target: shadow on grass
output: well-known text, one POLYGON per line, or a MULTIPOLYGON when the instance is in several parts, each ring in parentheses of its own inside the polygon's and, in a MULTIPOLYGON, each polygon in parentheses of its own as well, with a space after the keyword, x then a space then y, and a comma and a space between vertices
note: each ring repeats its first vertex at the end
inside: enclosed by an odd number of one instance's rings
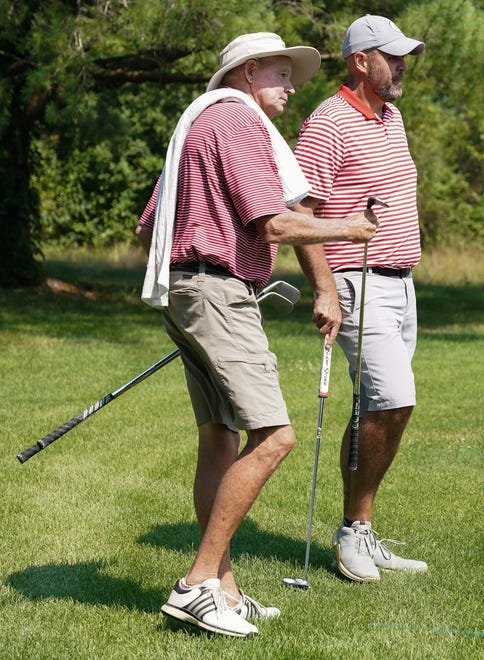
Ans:
MULTIPOLYGON (((296 539, 286 534, 274 534, 261 529, 248 517, 242 523, 231 541, 231 555, 234 560, 243 557, 252 557, 265 558, 293 563, 301 566, 301 575, 304 564, 306 549, 306 538, 296 539)), ((149 531, 138 538, 138 543, 180 551, 193 552, 193 546, 200 541, 200 533, 196 523, 173 523, 153 526, 149 531)), ((319 544, 312 540, 311 545, 310 564, 312 568, 322 568, 332 573, 336 573, 334 566, 334 556, 332 550, 319 544)))
POLYGON ((113 577, 104 572, 105 562, 86 562, 74 564, 61 563, 29 567, 25 570, 14 573, 8 578, 7 584, 25 596, 33 600, 40 600, 52 598, 59 599, 68 599, 82 604, 116 606, 149 613, 159 612, 160 605, 166 598, 167 594, 155 589, 149 590, 144 590, 132 580, 113 577))
POLYGON ((458 341, 477 337, 472 331, 466 330, 466 326, 470 326, 484 323, 483 287, 476 285, 450 286, 444 285, 422 284, 416 283, 416 291, 418 311, 419 327, 421 333, 429 329, 437 329, 443 326, 458 326, 462 332, 457 335, 445 335, 445 339, 453 338, 458 341))
MULTIPOLYGON (((59 278, 60 289, 52 286, 14 290, 0 289, 1 324, 3 329, 14 333, 26 331, 44 335, 115 341, 125 341, 130 334, 139 332, 140 327, 155 326, 163 332, 160 316, 140 301, 142 273, 139 267, 120 268, 107 264, 82 264, 59 261, 46 264, 46 276, 59 278)), ((416 281, 420 335, 434 339, 455 341, 472 340, 478 337, 475 326, 484 322, 483 287, 475 284, 463 285, 442 285, 421 283, 416 281), (445 331, 449 326, 459 327, 459 332, 445 331)), ((272 280, 282 279, 298 287, 303 295, 291 314, 283 316, 269 304, 264 304, 263 313, 266 320, 282 322, 279 332, 293 336, 302 332, 315 333, 312 321, 312 292, 302 273, 279 270, 273 275, 272 280)))
POLYGON ((80 339, 84 340, 95 339, 103 341, 126 341, 127 336, 145 326, 158 326, 162 332, 161 318, 140 301, 116 298, 112 299, 99 298, 94 300, 81 295, 60 293, 40 290, 29 290, 13 292, 0 289, 0 330, 15 334, 28 333, 32 335, 80 339))
MULTIPOLYGON (((65 563, 32 566, 8 576, 6 584, 31 600, 58 599, 68 599, 84 605, 122 607, 147 613, 157 613, 172 587, 171 583, 163 590, 142 588, 132 580, 113 577, 107 573, 108 562, 96 561, 73 564, 65 563)), ((295 563, 297 575, 288 577, 302 577, 305 558, 306 540, 298 540, 282 534, 273 534, 260 529, 251 519, 246 518, 231 542, 232 559, 249 556, 295 563)), ((196 523, 178 523, 154 526, 150 531, 138 538, 138 543, 185 552, 193 554, 193 545, 201 539, 196 523)), ((331 549, 311 542, 310 570, 321 568, 336 576, 340 576, 334 566, 334 557, 331 549)))

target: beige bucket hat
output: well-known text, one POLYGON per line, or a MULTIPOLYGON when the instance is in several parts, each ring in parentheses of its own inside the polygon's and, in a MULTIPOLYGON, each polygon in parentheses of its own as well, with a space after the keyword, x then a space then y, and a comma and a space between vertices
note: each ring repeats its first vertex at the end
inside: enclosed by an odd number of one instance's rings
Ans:
POLYGON ((233 40, 221 51, 219 60, 220 68, 212 77, 207 86, 206 91, 210 91, 218 87, 226 73, 250 59, 282 55, 290 58, 292 62, 292 71, 291 80, 294 85, 299 85, 313 77, 320 68, 321 58, 319 51, 315 48, 306 46, 286 47, 281 37, 273 33, 262 32, 242 35, 233 40))

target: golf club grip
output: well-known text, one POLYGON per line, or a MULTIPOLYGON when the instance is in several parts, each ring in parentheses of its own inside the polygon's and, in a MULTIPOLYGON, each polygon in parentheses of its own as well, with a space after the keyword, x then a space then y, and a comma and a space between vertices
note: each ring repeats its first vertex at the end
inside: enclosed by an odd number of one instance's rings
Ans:
POLYGON ((135 385, 154 373, 180 355, 179 349, 175 349, 134 378, 117 389, 106 395, 83 411, 60 426, 47 435, 40 439, 32 446, 17 455, 18 460, 23 463, 56 440, 61 437, 120 395, 135 385))
POLYGON ((323 343, 323 348, 319 388, 319 397, 324 398, 328 397, 329 389, 329 384, 331 361, 332 351, 332 347, 328 348, 323 343))
POLYGON ((360 394, 353 394, 353 405, 351 422, 350 437, 348 460, 348 471, 356 471, 358 463, 358 446, 359 438, 360 416, 360 394))
POLYGON ((108 394, 101 399, 90 406, 82 412, 69 420, 39 440, 31 447, 17 455, 18 460, 22 463, 26 462, 30 458, 37 453, 71 430, 115 398, 112 394, 108 394))

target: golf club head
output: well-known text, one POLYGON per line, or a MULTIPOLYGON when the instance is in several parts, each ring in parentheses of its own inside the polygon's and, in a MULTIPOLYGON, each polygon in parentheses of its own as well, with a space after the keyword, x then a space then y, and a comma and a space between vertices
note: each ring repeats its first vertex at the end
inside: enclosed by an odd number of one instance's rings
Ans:
POLYGON ((311 588, 308 582, 302 578, 283 578, 282 582, 286 585, 292 587, 293 589, 304 590, 308 590, 311 588))
POLYGON ((290 284, 284 281, 278 281, 274 283, 275 287, 275 292, 282 296, 291 302, 293 305, 298 302, 301 296, 300 292, 297 288, 290 284))
POLYGON ((300 299, 300 292, 297 288, 290 284, 284 281, 280 280, 271 283, 259 291, 259 300, 263 299, 267 295, 272 292, 277 293, 282 296, 286 298, 294 304, 300 299))
POLYGON ((378 197, 374 196, 372 196, 368 198, 367 203, 367 209, 371 209, 373 205, 377 204, 378 205, 385 207, 389 207, 390 206, 378 197))
POLYGON ((279 312, 283 314, 288 314, 293 310, 294 306, 292 302, 282 295, 274 291, 270 291, 259 298, 259 303, 263 301, 270 302, 275 309, 279 312))
POLYGON ((283 281, 276 281, 266 286, 259 292, 258 299, 259 303, 265 300, 270 300, 272 303, 274 308, 281 313, 286 314, 290 313, 293 309, 295 304, 300 298, 300 291, 295 287, 283 281))

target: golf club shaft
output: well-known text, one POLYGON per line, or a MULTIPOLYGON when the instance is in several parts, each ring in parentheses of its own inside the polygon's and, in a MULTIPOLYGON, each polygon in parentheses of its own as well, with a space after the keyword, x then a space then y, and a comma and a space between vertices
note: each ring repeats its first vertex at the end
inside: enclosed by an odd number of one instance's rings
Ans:
MULTIPOLYGON (((115 390, 107 394, 80 413, 37 441, 34 445, 19 453, 17 457, 22 464, 45 448, 56 440, 70 431, 120 395, 154 373, 180 355, 179 349, 175 349, 149 367, 136 377, 115 390)), ((280 298, 284 297, 288 306, 292 309, 293 304, 299 299, 300 293, 296 288, 283 281, 279 281, 268 285, 259 292, 256 299, 260 301, 272 295, 276 295, 274 289, 282 290, 282 294, 277 294, 280 298)))
POLYGON ((306 549, 303 579, 307 583, 307 576, 309 565, 313 519, 315 494, 317 477, 320 447, 320 443, 322 432, 322 426, 324 407, 324 402, 328 395, 331 358, 332 349, 326 347, 324 340, 323 344, 319 388, 319 407, 318 422, 315 445, 315 452, 312 483, 310 501, 309 516, 306 549))

